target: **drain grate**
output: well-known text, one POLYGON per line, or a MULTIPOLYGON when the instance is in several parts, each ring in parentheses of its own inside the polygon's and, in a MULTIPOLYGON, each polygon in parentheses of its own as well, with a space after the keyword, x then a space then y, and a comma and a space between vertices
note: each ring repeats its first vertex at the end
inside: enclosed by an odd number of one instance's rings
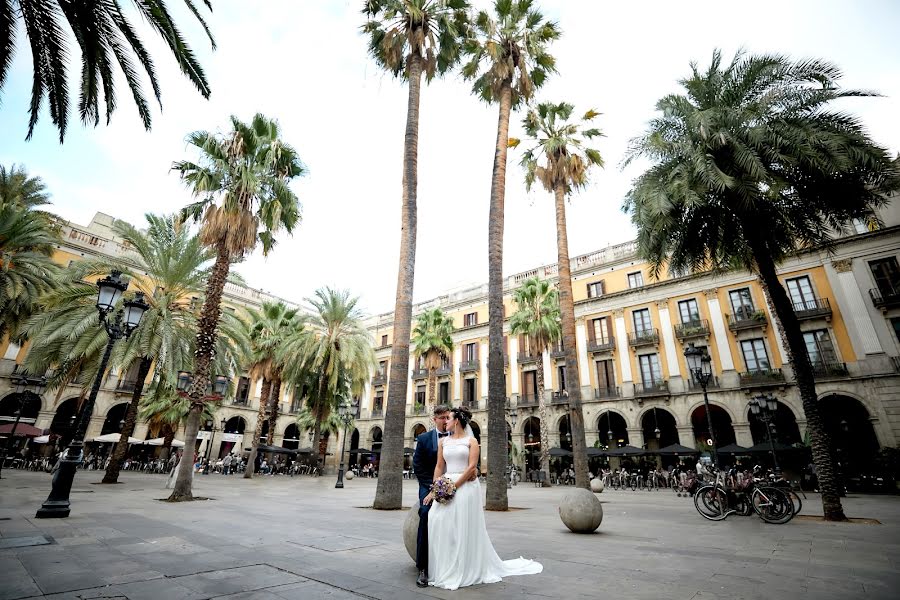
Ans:
POLYGON ((0 549, 20 548, 24 547, 37 546, 52 544, 54 542, 45 536, 27 536, 23 537, 5 538, 0 538, 0 549))

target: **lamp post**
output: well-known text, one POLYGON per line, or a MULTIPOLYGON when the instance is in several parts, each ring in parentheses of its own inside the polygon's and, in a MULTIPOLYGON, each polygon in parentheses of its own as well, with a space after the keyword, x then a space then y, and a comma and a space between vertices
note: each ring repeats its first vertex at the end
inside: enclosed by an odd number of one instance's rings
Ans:
MULTIPOLYGON (((206 424, 210 432, 210 437, 207 443, 206 454, 206 460, 203 474, 208 475, 210 471, 210 462, 211 448, 213 444, 215 431, 220 431, 215 428, 213 420, 208 420, 206 424)), ((225 431, 227 420, 223 418, 221 421, 221 431, 225 431)))
POLYGON ((16 418, 8 438, 4 447, 2 458, 0 461, 0 473, 8 457, 9 449, 14 440, 16 431, 18 427, 25 404, 25 400, 32 394, 39 396, 46 385, 46 377, 30 378, 25 375, 14 378, 15 388, 15 393, 18 399, 18 407, 15 413, 16 418), (36 391, 32 392, 27 388, 34 387, 36 391))
POLYGON ((50 494, 36 514, 36 518, 67 518, 70 513, 70 504, 69 497, 77 468, 83 459, 84 439, 106 368, 115 342, 123 337, 127 338, 139 325, 144 312, 149 308, 140 292, 136 293, 134 299, 123 302, 121 308, 117 310, 111 320, 106 318, 112 313, 128 286, 128 282, 122 280, 120 271, 112 271, 111 275, 98 281, 98 299, 96 305, 99 315, 99 320, 103 325, 109 338, 89 395, 76 422, 75 431, 66 451, 59 461, 59 467, 52 480, 52 488, 50 494))
POLYGON ((762 394, 751 399, 748 404, 751 412, 758 419, 765 424, 768 439, 773 460, 775 476, 780 478, 781 472, 777 459, 774 443, 772 427, 771 425, 776 416, 778 403, 774 396, 770 394, 762 394))
POLYGON ((344 426, 344 435, 341 446, 341 454, 338 475, 335 488, 341 489, 345 486, 343 480, 344 474, 344 456, 349 425, 352 423, 358 403, 354 401, 351 403, 345 400, 340 403, 338 408, 339 418, 344 426))
POLYGON ((709 356, 705 351, 691 344, 684 349, 684 354, 693 379, 701 386, 702 390, 712 450, 713 464, 717 471, 719 466, 717 454, 715 435, 713 429, 710 407, 707 390, 709 382, 712 376, 711 361, 709 356))
MULTIPOLYGON (((513 470, 512 454, 511 449, 508 452, 508 466, 507 489, 511 489, 513 485, 513 481, 514 477, 513 470)), ((513 430, 515 429, 517 422, 517 410, 513 408, 508 408, 508 416, 513 430)))

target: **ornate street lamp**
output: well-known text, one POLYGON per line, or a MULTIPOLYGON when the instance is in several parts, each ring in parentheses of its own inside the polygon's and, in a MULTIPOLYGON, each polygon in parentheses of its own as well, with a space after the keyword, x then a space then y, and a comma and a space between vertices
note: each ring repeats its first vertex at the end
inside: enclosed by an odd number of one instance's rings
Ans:
POLYGON ((778 403, 774 396, 770 394, 762 394, 751 399, 748 404, 751 412, 758 419, 765 424, 767 435, 773 460, 775 475, 780 478, 781 473, 776 454, 773 436, 773 422, 777 413, 778 403))
POLYGON ((14 440, 16 431, 24 408, 25 402, 30 395, 40 396, 46 386, 46 377, 34 378, 22 375, 12 379, 15 384, 15 394, 18 400, 18 407, 15 413, 15 421, 6 442, 0 464, 0 472, 7 459, 10 447, 14 440), (33 387, 34 391, 29 390, 33 387))
POLYGON ((144 300, 144 295, 138 291, 133 299, 123 302, 123 307, 116 311, 112 321, 108 317, 127 288, 129 283, 122 280, 120 271, 114 271, 107 277, 98 282, 98 299, 96 305, 99 315, 99 321, 103 324, 108 336, 108 341, 89 395, 76 422, 76 429, 66 451, 60 460, 58 470, 52 481, 52 488, 48 497, 36 514, 36 518, 67 518, 70 513, 70 504, 69 497, 77 468, 83 460, 84 439, 106 368, 115 342, 120 339, 129 337, 138 326, 149 305, 144 300))
MULTIPOLYGON (((508 467, 507 488, 512 489, 514 475, 513 474, 512 454, 511 449, 508 452, 508 467)), ((508 416, 512 430, 515 430, 517 422, 517 410, 513 408, 508 408, 508 416)))
POLYGON ((351 403, 345 400, 340 403, 338 410, 339 419, 344 424, 344 435, 341 446, 341 455, 337 480, 334 488, 342 489, 344 485, 343 479, 344 475, 344 455, 349 425, 352 423, 359 402, 355 400, 351 403))
POLYGON ((717 452, 715 435, 713 429, 710 407, 707 390, 710 381, 712 376, 711 361, 709 356, 705 351, 691 344, 683 350, 692 378, 701 386, 702 390, 712 450, 713 460, 713 464, 717 471, 719 466, 717 452))
MULTIPOLYGON (((210 384, 207 390, 212 392, 203 397, 205 401, 219 401, 223 398, 228 386, 228 377, 221 375, 217 375, 211 379, 210 384)), ((193 382, 193 376, 192 372, 186 371, 179 371, 177 378, 177 391, 180 396, 184 397, 188 395, 191 386, 193 382)))

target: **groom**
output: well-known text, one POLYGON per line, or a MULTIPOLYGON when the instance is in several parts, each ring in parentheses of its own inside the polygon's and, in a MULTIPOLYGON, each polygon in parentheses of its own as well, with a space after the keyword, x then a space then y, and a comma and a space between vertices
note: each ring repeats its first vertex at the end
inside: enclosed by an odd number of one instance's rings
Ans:
POLYGON ((420 587, 428 587, 428 516, 431 504, 425 505, 423 501, 430 491, 437 461, 438 445, 438 438, 447 435, 446 426, 450 416, 450 408, 445 405, 436 405, 433 411, 433 419, 435 428, 418 436, 413 461, 413 469, 419 483, 419 523, 417 541, 416 564, 418 575, 416 583, 420 587))

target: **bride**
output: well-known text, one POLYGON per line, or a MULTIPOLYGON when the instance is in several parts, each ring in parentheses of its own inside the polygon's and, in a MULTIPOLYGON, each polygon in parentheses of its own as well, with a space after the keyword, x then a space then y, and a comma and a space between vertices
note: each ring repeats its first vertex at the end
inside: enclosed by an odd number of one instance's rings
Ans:
MULTIPOLYGON (((483 495, 481 485, 475 474, 480 453, 478 441, 474 437, 470 426, 471 412, 462 407, 452 409, 447 426, 450 435, 439 439, 437 462, 434 474, 435 481, 442 476, 450 477, 457 489, 455 496, 446 504, 436 503, 431 507, 428 524, 430 585, 451 590, 477 584, 499 582, 505 576, 533 574, 541 573, 543 567, 540 563, 523 558, 504 561, 500 559, 493 547, 486 529, 483 507, 483 495)), ((424 500, 427 505, 433 501, 433 494, 428 494, 424 500)))

